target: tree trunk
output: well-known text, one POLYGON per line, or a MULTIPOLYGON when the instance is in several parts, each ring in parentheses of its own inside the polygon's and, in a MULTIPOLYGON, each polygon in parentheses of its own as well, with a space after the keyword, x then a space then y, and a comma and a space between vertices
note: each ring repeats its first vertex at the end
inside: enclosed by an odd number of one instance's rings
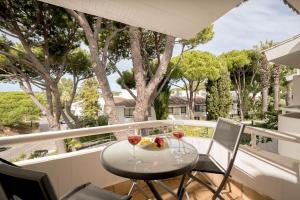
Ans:
POLYGON ((77 116, 74 115, 71 111, 71 107, 75 97, 79 81, 79 80, 73 77, 73 86, 71 95, 70 100, 65 103, 65 110, 67 117, 68 117, 73 120, 74 124, 75 129, 76 128, 80 128, 81 126, 80 122, 77 116))
POLYGON ((269 71, 268 62, 266 58, 264 57, 261 65, 260 72, 261 91, 262 95, 262 112, 264 113, 268 111, 268 98, 269 80, 269 71))
POLYGON ((292 81, 290 81, 286 83, 286 106, 288 106, 292 105, 292 81))
MULTIPOLYGON (((103 96, 105 103, 104 112, 108 115, 109 119, 108 120, 108 124, 117 124, 119 121, 116 110, 112 92, 107 78, 104 60, 108 59, 99 55, 98 40, 98 33, 99 29, 93 30, 96 32, 93 32, 91 27, 83 13, 76 13, 75 11, 67 9, 67 10, 78 22, 83 29, 85 33, 86 39, 87 39, 90 52, 91 55, 92 67, 100 86, 101 91, 101 95, 103 96)), ((102 53, 106 53, 108 52, 104 52, 102 53)), ((118 138, 117 134, 116 137, 118 138)))
POLYGON ((141 96, 137 98, 136 103, 135 109, 133 114, 134 120, 135 122, 146 121, 148 120, 148 107, 149 105, 147 101, 147 98, 144 98, 141 96))
POLYGON ((279 110, 280 93, 280 65, 274 64, 273 71, 273 77, 274 83, 273 87, 274 93, 274 110, 277 111, 279 110))
MULTIPOLYGON (((65 153, 67 152, 67 148, 65 143, 63 139, 59 139, 61 140, 57 140, 56 139, 55 144, 57 148, 57 153, 60 154, 65 153)), ((57 120, 49 120, 51 119, 48 120, 49 126, 50 126, 52 131, 59 131, 60 129, 60 124, 55 121, 57 120)))
POLYGON ((244 103, 241 96, 237 99, 239 99, 239 103, 240 117, 241 121, 244 121, 244 103))
POLYGON ((266 88, 262 88, 262 112, 264 113, 268 111, 268 87, 264 87, 266 88))
POLYGON ((152 105, 156 95, 158 85, 162 82, 167 71, 167 68, 171 58, 175 42, 175 38, 171 36, 167 36, 166 41, 165 49, 160 62, 155 73, 147 83, 147 62, 149 62, 146 55, 142 52, 144 51, 141 39, 142 39, 142 32, 136 27, 131 26, 129 30, 130 42, 132 58, 133 63, 134 77, 136 84, 137 95, 136 104, 134 112, 134 121, 144 121, 148 119, 148 108, 152 105))
POLYGON ((188 100, 189 110, 189 119, 193 120, 194 118, 194 94, 193 87, 193 83, 191 80, 189 87, 189 96, 188 100))

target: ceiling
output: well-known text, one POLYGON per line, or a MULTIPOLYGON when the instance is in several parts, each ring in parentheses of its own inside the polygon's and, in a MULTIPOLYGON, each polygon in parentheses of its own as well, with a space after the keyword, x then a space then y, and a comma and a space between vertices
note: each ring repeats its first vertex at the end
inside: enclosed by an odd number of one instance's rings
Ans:
POLYGON ((268 60, 272 62, 289 66, 295 68, 300 68, 300 35, 298 35, 294 37, 282 42, 278 44, 273 47, 266 50, 264 52, 268 60))
POLYGON ((223 1, 217 0, 143 0, 39 0, 41 1, 63 7, 102 17, 134 26, 139 27, 185 39, 189 39, 195 36, 199 32, 222 16, 230 10, 240 4, 241 0, 227 0, 223 1))
POLYGON ((300 0, 284 0, 285 2, 285 3, 289 4, 289 6, 293 9, 299 14, 300 12, 300 0))

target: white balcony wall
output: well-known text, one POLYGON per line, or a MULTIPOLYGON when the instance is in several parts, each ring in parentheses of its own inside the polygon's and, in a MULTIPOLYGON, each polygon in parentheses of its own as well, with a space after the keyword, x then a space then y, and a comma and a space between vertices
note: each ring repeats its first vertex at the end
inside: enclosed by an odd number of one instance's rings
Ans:
POLYGON ((296 75, 294 76, 293 77, 293 99, 292 101, 293 105, 300 105, 300 75, 296 75))
POLYGON ((125 179, 116 176, 108 172, 102 167, 100 158, 101 152, 104 147, 97 148, 68 153, 41 158, 18 162, 17 164, 26 168, 47 173, 54 187, 57 194, 61 196, 73 188, 77 186, 85 183, 90 182, 103 188, 112 185, 119 183, 125 180, 125 179))
MULTIPOLYGON (((297 200, 300 196, 299 171, 300 161, 271 153, 261 150, 256 149, 251 149, 247 147, 241 147, 238 153, 232 174, 232 178, 236 180, 242 184, 251 188, 262 194, 266 195, 276 200, 297 200)), ((101 165, 100 160, 100 153, 103 147, 93 149, 58 155, 18 162, 17 164, 29 169, 47 172, 58 194, 61 195, 77 185, 87 182, 91 182, 101 187, 113 185, 124 180, 107 172, 101 165)), ((200 153, 205 153, 208 147, 210 140, 201 138, 185 137, 186 141, 194 145, 200 153)), ((214 148, 214 155, 222 162, 227 162, 226 152, 217 144, 214 148)))
MULTIPOLYGON (((279 115, 278 124, 278 130, 284 132, 289 132, 297 134, 300 136, 300 113, 291 113, 287 114, 279 115)), ((278 144, 278 151, 280 155, 282 155, 300 160, 300 144, 298 143, 294 143, 286 141, 280 141, 279 139, 278 144)))

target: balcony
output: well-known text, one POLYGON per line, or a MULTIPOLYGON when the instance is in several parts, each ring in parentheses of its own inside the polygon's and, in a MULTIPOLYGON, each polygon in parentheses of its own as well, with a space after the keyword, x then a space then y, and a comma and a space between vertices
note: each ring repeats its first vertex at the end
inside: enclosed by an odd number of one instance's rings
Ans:
MULTIPOLYGON (((285 199, 298 199, 300 195, 300 174, 300 160, 268 151, 268 146, 257 143, 257 136, 262 136, 272 138, 281 141, 293 143, 300 143, 300 137, 294 134, 252 127, 248 126, 245 130, 245 136, 251 137, 250 145, 241 145, 231 174, 232 176, 222 193, 227 199, 276 199, 280 200, 285 199)), ((107 143, 96 147, 72 152, 17 162, 16 164, 29 169, 46 172, 49 176, 59 196, 78 185, 87 182, 91 182, 103 188, 106 188, 120 194, 124 194, 128 192, 130 187, 130 182, 123 178, 118 177, 106 171, 100 164, 100 153, 105 147, 107 143)), ((159 121, 151 121, 113 125, 101 127, 87 128, 71 130, 31 134, 18 136, 4 137, 0 138, 0 142, 1 146, 10 146, 18 144, 33 143, 49 140, 54 140, 115 132, 125 131, 130 127, 137 130, 144 129, 159 129, 166 130, 174 125, 182 125, 196 127, 206 127, 211 128, 215 127, 216 123, 208 121, 180 120, 176 121, 163 120, 159 121)), ((188 192, 191 199, 209 199, 211 193, 203 187, 195 183, 188 187, 188 192)), ((192 137, 185 137, 184 140, 194 145, 200 153, 204 153, 209 145, 210 138, 192 137)), ((174 189, 178 186, 179 177, 164 181, 174 189)), ((217 184, 220 179, 217 175, 207 175, 212 182, 217 184)), ((216 155, 225 162, 227 158, 224 158, 221 148, 216 150, 216 155)), ((133 199, 144 199, 139 191, 133 192, 133 199)), ((162 190, 164 199, 172 199, 172 196, 162 190)), ((141 184, 146 190, 150 194, 145 185, 141 184)))

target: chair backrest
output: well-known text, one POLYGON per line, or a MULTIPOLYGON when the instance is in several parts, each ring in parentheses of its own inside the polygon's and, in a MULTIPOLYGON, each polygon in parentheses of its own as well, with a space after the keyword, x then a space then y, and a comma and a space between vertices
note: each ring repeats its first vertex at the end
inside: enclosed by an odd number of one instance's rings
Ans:
MULTIPOLYGON (((227 150, 229 151, 227 152, 224 151, 224 153, 228 154, 228 152, 231 154, 229 159, 227 170, 232 167, 234 161, 237 153, 241 138, 242 135, 244 131, 245 125, 241 123, 239 123, 235 121, 222 118, 218 118, 217 125, 215 129, 211 143, 208 150, 208 156, 211 153, 213 144, 216 143, 220 145, 227 150)), ((218 163, 216 163, 220 166, 222 164, 218 163)), ((224 169, 225 171, 225 167, 221 167, 224 169)))
POLYGON ((43 173, 20 168, 15 165, 4 160, 0 158, 0 184, 4 193, 9 200, 31 200, 35 199, 44 200, 58 200, 47 174, 43 173))

